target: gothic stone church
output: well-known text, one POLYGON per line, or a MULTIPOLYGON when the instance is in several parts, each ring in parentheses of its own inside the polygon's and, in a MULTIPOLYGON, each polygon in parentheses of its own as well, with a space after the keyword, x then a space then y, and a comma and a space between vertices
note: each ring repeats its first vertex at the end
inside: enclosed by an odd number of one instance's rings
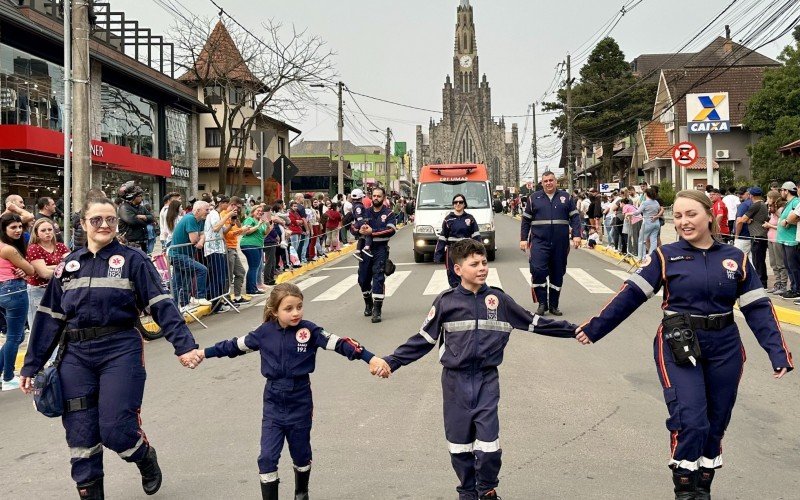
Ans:
POLYGON ((496 186, 519 187, 519 153, 517 124, 512 125, 511 132, 507 134, 504 120, 494 121, 491 112, 491 90, 485 74, 479 79, 479 61, 473 17, 473 9, 468 0, 462 0, 458 8, 453 63, 453 82, 448 75, 442 92, 443 108, 443 118, 437 123, 430 121, 428 133, 423 135, 422 126, 417 125, 416 138, 417 168, 427 164, 458 163, 486 163, 492 183, 496 186))

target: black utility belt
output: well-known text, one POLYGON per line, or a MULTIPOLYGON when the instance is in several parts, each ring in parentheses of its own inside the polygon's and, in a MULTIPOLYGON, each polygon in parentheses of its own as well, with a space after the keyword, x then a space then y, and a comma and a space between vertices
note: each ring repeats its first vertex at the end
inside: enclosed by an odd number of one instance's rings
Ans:
POLYGON ((116 333, 134 329, 135 325, 130 325, 128 326, 116 326, 94 327, 78 329, 70 329, 66 331, 67 337, 69 341, 76 342, 88 340, 92 340, 98 338, 116 333))
POLYGON ((680 322, 682 326, 689 326, 693 329, 710 330, 721 330, 735 323, 733 312, 704 316, 679 313, 669 314, 665 315, 662 323, 667 327, 669 323, 680 322))
POLYGON ((292 390, 305 387, 310 383, 310 376, 308 374, 295 377, 279 378, 267 379, 267 388, 279 390, 292 390))

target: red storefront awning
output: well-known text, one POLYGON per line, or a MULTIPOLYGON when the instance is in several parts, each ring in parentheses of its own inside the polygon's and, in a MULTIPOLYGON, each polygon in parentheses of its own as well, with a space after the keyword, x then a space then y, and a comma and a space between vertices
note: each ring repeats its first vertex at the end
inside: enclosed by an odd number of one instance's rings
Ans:
MULTIPOLYGON (((0 150, 6 150, 51 155, 55 158, 63 157, 64 153, 63 141, 65 136, 60 132, 29 125, 0 125, 0 150)), ((127 171, 164 177, 171 177, 171 164, 167 161, 135 154, 128 147, 92 140, 91 145, 91 158, 93 164, 100 164, 127 171)))

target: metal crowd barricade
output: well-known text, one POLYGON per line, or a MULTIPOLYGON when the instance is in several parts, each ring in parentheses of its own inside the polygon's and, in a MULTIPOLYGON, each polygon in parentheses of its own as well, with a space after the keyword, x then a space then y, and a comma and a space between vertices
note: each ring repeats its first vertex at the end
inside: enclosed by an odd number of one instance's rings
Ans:
POLYGON ((196 313, 198 307, 211 305, 206 297, 208 290, 208 268, 202 263, 203 251, 190 242, 186 244, 170 245, 166 250, 169 273, 168 280, 169 289, 173 299, 181 312, 187 314, 204 327, 209 328, 200 319, 196 313))
POLYGON ((223 304, 228 306, 238 313, 241 313, 236 304, 231 299, 230 292, 232 276, 230 276, 228 262, 226 243, 223 237, 211 240, 205 240, 204 250, 210 247, 217 251, 204 256, 204 251, 199 251, 202 258, 201 263, 206 266, 208 274, 206 298, 211 302, 214 309, 218 308, 223 304))

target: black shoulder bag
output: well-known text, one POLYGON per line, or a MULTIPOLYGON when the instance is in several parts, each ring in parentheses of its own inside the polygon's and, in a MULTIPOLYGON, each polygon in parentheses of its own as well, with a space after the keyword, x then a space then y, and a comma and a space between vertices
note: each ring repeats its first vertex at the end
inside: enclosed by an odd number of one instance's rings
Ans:
POLYGON ((62 361, 67 342, 66 343, 67 335, 65 329, 57 347, 58 352, 52 365, 47 366, 34 377, 33 386, 33 400, 35 408, 46 417, 59 417, 63 415, 64 411, 64 403, 62 389, 58 370, 62 361))

